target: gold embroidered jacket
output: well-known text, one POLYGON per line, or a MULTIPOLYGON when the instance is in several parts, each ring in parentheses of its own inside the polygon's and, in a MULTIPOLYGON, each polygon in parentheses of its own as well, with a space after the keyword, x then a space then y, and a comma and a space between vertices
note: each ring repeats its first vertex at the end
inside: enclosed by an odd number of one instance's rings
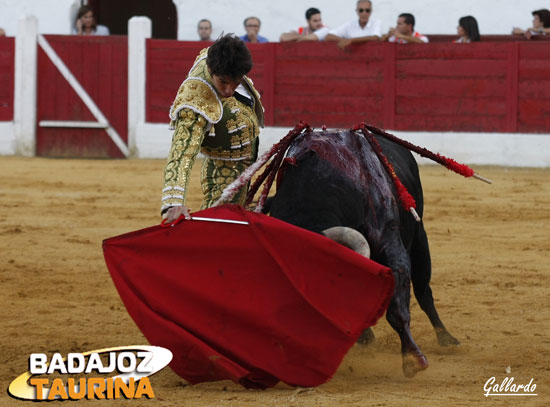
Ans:
POLYGON ((257 139, 259 132, 259 127, 263 125, 263 107, 260 101, 260 97, 251 80, 245 76, 242 83, 253 98, 253 106, 250 107, 233 97, 221 99, 216 91, 206 65, 207 49, 202 49, 187 77, 180 87, 170 110, 171 127, 174 131, 171 148, 165 169, 162 202, 162 210, 172 206, 183 205, 191 169, 199 150, 208 158, 235 161, 254 159, 257 152, 257 139))

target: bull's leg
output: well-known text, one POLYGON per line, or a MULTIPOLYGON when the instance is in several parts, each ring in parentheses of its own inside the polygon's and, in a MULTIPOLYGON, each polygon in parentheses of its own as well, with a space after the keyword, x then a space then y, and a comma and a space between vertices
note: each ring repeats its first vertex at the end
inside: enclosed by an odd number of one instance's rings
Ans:
POLYGON ((375 339, 375 336, 372 330, 373 329, 369 327, 362 332, 357 341, 358 344, 365 345, 369 345, 373 343, 375 339))
POLYGON ((461 343, 449 333, 442 322, 435 307, 431 288, 429 284, 431 277, 431 261, 427 237, 423 226, 419 225, 416 237, 411 250, 411 277, 415 296, 421 308, 427 315, 436 333, 438 341, 441 346, 459 345, 461 343))
POLYGON ((415 342, 410 331, 410 312, 409 308, 410 300, 410 262, 407 254, 401 243, 398 244, 403 249, 398 251, 390 250, 394 253, 386 253, 387 262, 383 263, 389 266, 392 270, 395 281, 395 286, 394 293, 386 314, 387 320, 400 337, 401 343, 401 349, 403 360, 403 372, 406 377, 412 377, 418 372, 427 368, 428 364, 427 358, 423 354, 418 346, 415 342))

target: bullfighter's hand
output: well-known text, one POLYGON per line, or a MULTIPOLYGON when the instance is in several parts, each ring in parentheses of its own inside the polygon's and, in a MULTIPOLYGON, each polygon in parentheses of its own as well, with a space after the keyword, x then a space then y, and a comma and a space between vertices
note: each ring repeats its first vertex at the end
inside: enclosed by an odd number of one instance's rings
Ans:
POLYGON ((182 214, 187 220, 191 219, 190 212, 190 208, 189 208, 184 205, 180 206, 175 206, 170 208, 166 211, 165 218, 167 223, 170 223, 178 219, 182 214))

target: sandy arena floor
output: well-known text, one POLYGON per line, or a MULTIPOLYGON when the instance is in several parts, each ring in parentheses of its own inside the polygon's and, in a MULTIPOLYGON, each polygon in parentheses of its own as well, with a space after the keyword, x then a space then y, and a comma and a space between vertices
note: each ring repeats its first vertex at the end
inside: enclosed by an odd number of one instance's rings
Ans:
MULTIPOLYGON (((384 319, 374 328, 378 343, 369 348, 354 346, 332 380, 319 388, 296 389, 283 385, 264 391, 246 390, 228 381, 188 386, 168 368, 150 378, 157 398, 150 400, 55 402, 47 405, 210 406, 407 406, 550 405, 550 170, 477 167, 477 171, 493 180, 493 186, 463 178, 438 166, 421 167, 425 198, 425 223, 430 241, 433 264, 432 286, 441 317, 453 335, 461 340, 462 346, 452 349, 440 348, 427 318, 412 299, 412 333, 430 361, 430 368, 410 380, 402 375, 398 338, 384 319), (499 384, 505 377, 514 377, 516 383, 528 383, 533 377, 538 397, 484 397, 484 384, 493 375, 499 384)), ((104 262, 101 247, 102 239, 159 223, 159 200, 164 160, 67 160, 0 157, 0 283, 4 294, 0 298, 0 389, 0 407, 24 404, 7 396, 6 390, 10 382, 27 369, 29 353, 81 352, 115 346, 147 343, 127 313, 114 287, 104 262)), ((198 211, 201 199, 196 171, 189 205, 198 211)))

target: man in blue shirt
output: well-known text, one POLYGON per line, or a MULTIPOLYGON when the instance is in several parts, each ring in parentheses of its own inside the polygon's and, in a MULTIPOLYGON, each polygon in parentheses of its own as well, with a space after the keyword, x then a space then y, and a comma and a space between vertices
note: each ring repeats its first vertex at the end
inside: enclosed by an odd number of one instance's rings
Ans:
POLYGON ((269 42, 267 38, 263 37, 258 34, 260 29, 261 23, 258 17, 249 17, 244 20, 244 26, 247 33, 239 38, 245 42, 256 43, 264 43, 269 42))

